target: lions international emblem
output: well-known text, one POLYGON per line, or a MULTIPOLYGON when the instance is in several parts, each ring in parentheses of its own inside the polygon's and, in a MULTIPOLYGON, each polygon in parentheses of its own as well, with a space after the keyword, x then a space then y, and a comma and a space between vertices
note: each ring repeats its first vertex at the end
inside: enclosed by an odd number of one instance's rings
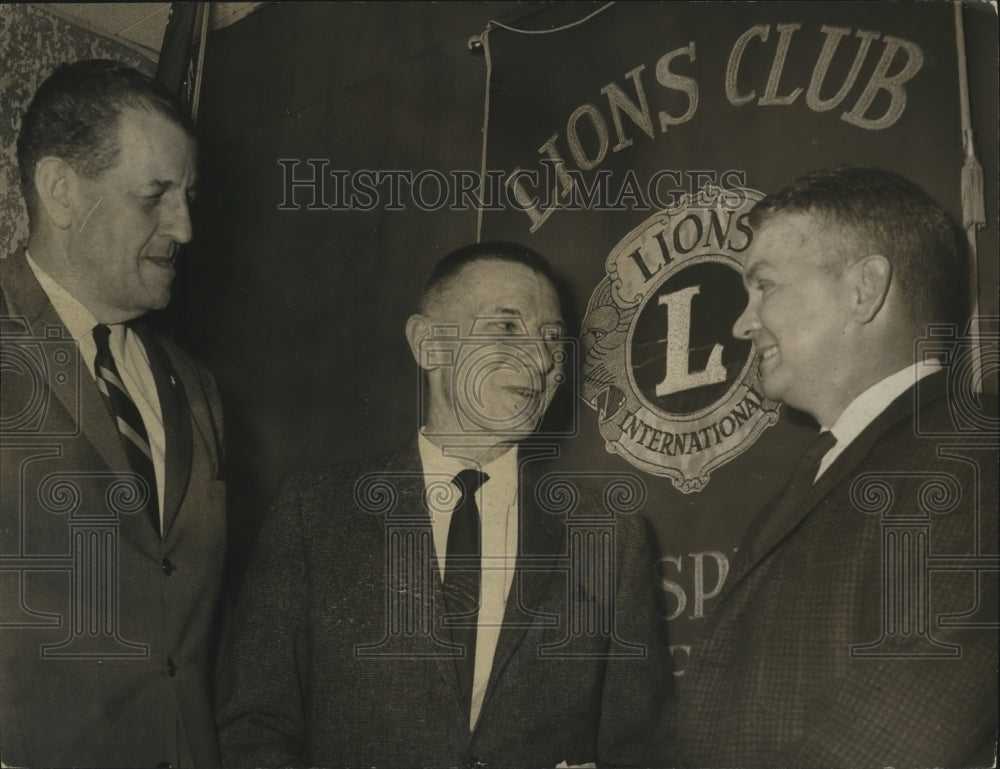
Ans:
POLYGON ((778 417, 778 404, 765 398, 760 390, 756 353, 750 341, 733 338, 731 328, 746 304, 739 255, 750 246, 754 234, 747 221, 749 210, 763 195, 753 189, 708 186, 693 196, 685 195, 677 206, 654 214, 620 241, 605 260, 607 277, 598 284, 590 299, 581 330, 583 398, 598 413, 599 427, 609 452, 621 454, 637 468, 668 478, 684 493, 699 491, 708 483, 710 473, 747 449, 778 417))

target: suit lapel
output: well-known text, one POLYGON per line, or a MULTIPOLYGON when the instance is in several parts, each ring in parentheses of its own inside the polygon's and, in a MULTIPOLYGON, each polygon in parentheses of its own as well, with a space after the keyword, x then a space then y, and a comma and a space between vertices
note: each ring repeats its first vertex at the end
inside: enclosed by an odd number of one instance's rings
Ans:
MULTIPOLYGON (((756 554, 750 544, 758 527, 756 521, 743 537, 739 555, 733 567, 733 574, 726 589, 732 589, 773 551, 809 514, 843 478, 856 463, 841 462, 845 455, 841 455, 798 502, 793 512, 773 534, 769 542, 757 548, 756 554)), ((767 504, 769 513, 777 507, 787 488, 767 504)))
MULTIPOLYGON (((9 314, 24 319, 28 326, 22 332, 37 339, 53 340, 62 339, 73 345, 78 361, 77 377, 64 380, 52 376, 46 377, 46 384, 78 430, 77 434, 66 436, 64 450, 82 458, 87 450, 76 441, 85 442, 98 454, 105 470, 118 473, 130 467, 119 433, 86 363, 79 357, 79 348, 60 318, 27 262, 23 249, 15 255, 0 262, 0 282, 9 314)), ((120 533, 143 552, 156 553, 159 546, 159 537, 146 514, 123 515, 120 521, 120 533)))
MULTIPOLYGON (((755 558, 746 546, 746 539, 733 569, 733 573, 724 592, 728 594, 750 573, 772 553, 832 491, 843 486, 851 474, 866 458, 883 435, 903 420, 912 420, 916 411, 946 395, 946 376, 944 372, 938 372, 927 377, 920 387, 920 403, 916 402, 916 389, 912 386, 896 399, 841 453, 801 500, 787 522, 777 531, 769 544, 761 549, 755 558)), ((775 498, 768 505, 768 509, 773 508, 779 498, 775 498)))
POLYGON ((109 469, 128 467, 128 461, 118 432, 86 363, 79 354, 79 347, 66 328, 26 261, 25 254, 23 250, 3 262, 3 285, 8 311, 11 316, 24 318, 29 327, 23 332, 50 345, 60 339, 72 345, 76 353, 78 368, 74 377, 47 376, 45 383, 78 427, 81 436, 95 448, 109 469))
POLYGON ((553 562, 557 558, 565 555, 565 521, 563 517, 538 508, 535 501, 535 484, 538 474, 529 463, 525 463, 520 474, 518 486, 519 502, 519 521, 518 554, 515 571, 495 652, 488 686, 483 705, 484 712, 499 685, 504 671, 514 654, 524 642, 529 629, 535 624, 537 610, 551 592, 558 570, 553 562))
MULTIPOLYGON (((524 467, 531 468, 531 463, 524 462, 519 479, 519 518, 518 555, 515 572, 481 712, 485 713, 506 666, 534 623, 535 616, 529 609, 539 607, 550 590, 557 570, 551 566, 552 556, 564 555, 564 519, 540 509, 534 503, 535 471, 523 472, 524 467), (539 564, 539 557, 546 563, 539 564)), ((431 558, 433 626, 437 638, 433 641, 435 662, 443 683, 452 694, 453 703, 458 712, 463 712, 454 657, 442 653, 440 641, 451 642, 450 636, 442 622, 445 609, 442 575, 438 566, 438 556, 431 537, 431 558)), ((431 523, 424 497, 423 470, 418 451, 415 445, 412 451, 401 453, 398 460, 387 463, 387 471, 399 473, 399 480, 395 482, 398 496, 397 508, 405 511, 422 510, 429 528, 431 523)))
POLYGON ((164 428, 165 446, 164 467, 163 534, 164 540, 170 531, 187 488, 190 477, 192 454, 192 434, 190 410, 182 381, 173 368, 165 352, 153 333, 145 323, 139 322, 132 327, 145 348, 156 386, 164 428))
MULTIPOLYGON (((430 515, 424 497, 424 482, 423 469, 418 449, 415 443, 410 449, 401 453, 387 463, 385 469, 390 475, 389 479, 397 493, 397 503, 395 509, 410 517, 419 510, 429 535, 430 546, 428 550, 430 581, 429 605, 424 597, 424 608, 431 613, 432 638, 428 639, 430 648, 426 651, 434 658, 439 676, 447 690, 451 692, 453 704, 458 712, 462 712, 462 705, 457 672, 454 657, 448 654, 444 646, 451 643, 450 634, 442 621, 446 608, 444 597, 442 575, 438 566, 438 558, 432 532, 430 515)), ((385 516, 379 516, 380 523, 385 527, 385 516)), ((426 597, 428 592, 421 592, 426 597)))

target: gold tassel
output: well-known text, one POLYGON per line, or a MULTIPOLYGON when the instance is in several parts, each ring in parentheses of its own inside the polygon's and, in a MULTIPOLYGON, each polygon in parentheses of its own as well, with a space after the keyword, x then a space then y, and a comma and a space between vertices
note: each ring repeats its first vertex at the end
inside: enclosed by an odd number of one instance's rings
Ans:
POLYGON ((980 228, 985 227, 984 181, 982 167, 975 155, 972 132, 968 129, 965 133, 965 158, 961 172, 961 187, 963 224, 966 229, 973 227, 980 228))

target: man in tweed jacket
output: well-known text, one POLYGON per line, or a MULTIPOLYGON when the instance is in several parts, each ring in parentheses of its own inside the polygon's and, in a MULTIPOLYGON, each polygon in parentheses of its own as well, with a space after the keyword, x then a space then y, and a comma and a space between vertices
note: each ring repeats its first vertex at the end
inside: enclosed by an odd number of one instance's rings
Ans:
POLYGON ((405 328, 415 359, 426 374, 426 420, 415 444, 394 455, 297 476, 287 485, 260 535, 222 661, 218 714, 224 763, 231 766, 522 767, 600 762, 648 766, 665 758, 653 744, 666 683, 651 576, 655 556, 640 518, 614 515, 613 493, 597 504, 578 489, 571 476, 537 470, 555 447, 528 442, 562 378, 561 307, 547 265, 539 255, 513 243, 482 243, 445 256, 429 279, 420 310, 405 328), (465 496, 455 475, 472 469, 486 474, 475 495, 481 527, 481 568, 473 594, 474 642, 455 632, 456 609, 447 582, 456 548, 451 535, 465 496))
POLYGON ((997 710, 997 424, 962 387, 969 371, 969 350, 956 343, 955 326, 927 326, 956 319, 965 282, 964 237, 940 207, 911 182, 879 169, 845 167, 809 174, 759 203, 751 216, 756 234, 744 265, 749 301, 733 332, 757 345, 765 394, 814 417, 834 445, 775 499, 749 528, 729 582, 710 619, 686 675, 677 713, 683 760, 697 766, 867 767, 992 766, 997 710))

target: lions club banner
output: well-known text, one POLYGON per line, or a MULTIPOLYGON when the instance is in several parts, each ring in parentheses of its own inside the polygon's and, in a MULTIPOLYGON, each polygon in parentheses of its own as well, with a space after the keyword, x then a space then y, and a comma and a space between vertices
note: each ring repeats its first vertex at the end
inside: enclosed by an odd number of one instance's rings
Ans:
POLYGON ((545 254, 567 281, 568 303, 578 331, 577 427, 563 449, 567 460, 589 470, 631 473, 643 480, 647 493, 643 511, 657 527, 665 557, 659 566, 677 671, 682 676, 685 650, 726 578, 731 557, 750 518, 784 483, 812 428, 765 397, 760 388, 752 343, 732 336, 732 326, 746 303, 739 258, 754 240, 746 215, 760 197, 806 171, 847 162, 891 168, 919 183, 962 221, 961 169, 965 158, 955 13, 951 3, 624 3, 598 7, 552 7, 519 22, 518 30, 494 22, 477 41, 488 65, 482 176, 507 205, 482 205, 480 238, 519 240, 545 254))

